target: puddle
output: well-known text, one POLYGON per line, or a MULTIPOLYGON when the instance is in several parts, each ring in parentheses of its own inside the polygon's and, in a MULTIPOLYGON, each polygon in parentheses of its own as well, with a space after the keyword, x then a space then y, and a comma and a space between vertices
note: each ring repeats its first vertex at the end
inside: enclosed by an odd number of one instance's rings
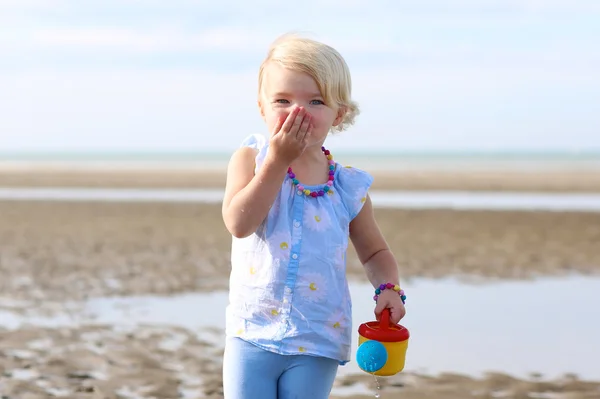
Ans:
MULTIPOLYGON (((582 277, 570 277, 536 280, 469 284, 453 279, 435 281, 418 280, 406 285, 408 314, 401 323, 411 331, 406 369, 431 374, 450 371, 478 377, 488 371, 499 371, 520 377, 528 377, 534 372, 541 373, 544 378, 555 378, 571 372, 582 378, 600 380, 600 341, 600 313, 597 307, 597 294, 600 289, 600 278, 582 277)), ((369 286, 352 286, 354 306, 354 320, 356 325, 372 317, 372 304, 358 299, 368 297, 372 290, 369 286)), ((358 368, 354 362, 340 369, 340 373, 356 372, 358 368)))
MULTIPOLYGON (((473 192, 451 191, 379 191, 375 190, 370 193, 375 207, 422 209, 444 208, 457 209, 505 210, 600 211, 600 194, 550 193, 473 192)), ((223 190, 199 189, 178 190, 130 189, 53 188, 0 188, 0 200, 106 201, 129 202, 155 202, 159 201, 174 202, 221 203, 223 196, 223 190)))
MULTIPOLYGON (((401 322, 411 331, 406 370, 432 374, 448 371, 478 376, 487 371, 500 371, 519 377, 529 377, 531 373, 541 373, 544 378, 555 378, 572 372, 581 378, 600 380, 600 343, 600 319, 595 299, 600 288, 600 278, 570 277, 531 281, 483 283, 471 284, 455 280, 416 280, 404 285, 408 295, 408 316, 401 322)), ((65 326, 87 322, 127 327, 140 323, 161 324, 185 327, 193 331, 201 331, 207 328, 223 329, 225 321, 224 310, 227 300, 225 291, 206 294, 190 294, 167 297, 98 298, 85 303, 79 317, 61 315, 54 317, 20 316, 7 310, 0 310, 0 325, 9 328, 16 328, 24 323, 49 327, 65 326)), ((356 351, 356 330, 359 324, 373 319, 372 289, 369 285, 352 284, 354 322, 353 357, 356 351)), ((339 369, 339 376, 361 372, 354 361, 339 369)), ((212 341, 220 346, 224 340, 213 336, 212 341)))
POLYGON ((79 325, 79 317, 75 318, 66 313, 58 313, 51 316, 40 315, 32 309, 25 309, 10 307, 4 307, 3 297, 0 301, 0 327, 8 329, 16 329, 28 325, 46 328, 50 328, 79 325))
POLYGON ((110 202, 114 201, 121 202, 157 202, 161 201, 176 202, 188 202, 217 203, 222 201, 223 197, 223 190, 201 189, 192 189, 186 190, 172 189, 143 189, 81 188, 0 188, 0 199, 9 200, 77 201, 103 201, 110 202))

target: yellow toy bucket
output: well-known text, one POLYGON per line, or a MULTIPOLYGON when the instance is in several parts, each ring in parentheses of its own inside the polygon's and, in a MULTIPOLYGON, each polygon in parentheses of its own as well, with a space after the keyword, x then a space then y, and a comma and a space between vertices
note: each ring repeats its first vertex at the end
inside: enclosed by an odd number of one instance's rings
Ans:
POLYGON ((356 356, 357 362, 362 371, 379 376, 389 376, 394 375, 400 372, 404 369, 409 336, 409 331, 403 326, 396 324, 390 324, 389 317, 389 309, 384 309, 381 315, 381 320, 364 323, 359 326, 359 345, 356 356))

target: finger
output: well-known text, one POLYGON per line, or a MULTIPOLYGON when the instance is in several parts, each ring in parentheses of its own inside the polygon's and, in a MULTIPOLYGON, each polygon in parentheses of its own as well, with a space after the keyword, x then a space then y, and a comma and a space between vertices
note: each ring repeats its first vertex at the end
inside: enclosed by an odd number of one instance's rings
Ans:
POLYGON ((281 117, 280 116, 277 120, 277 121, 272 132, 273 136, 274 135, 278 134, 281 130, 284 123, 286 119, 281 117))
POLYGON ((314 129, 314 125, 311 123, 310 125, 309 123, 309 128, 308 128, 306 133, 302 139, 302 141, 305 145, 309 139, 312 135, 313 129, 314 129))
POLYGON ((289 132, 300 110, 301 109, 297 107, 291 112, 288 115, 285 121, 279 131, 282 133, 289 132))
POLYGON ((374 310, 375 316, 376 316, 376 320, 380 320, 380 317, 382 312, 386 307, 387 303, 383 301, 378 301, 374 310))
POLYGON ((401 307, 398 312, 399 314, 399 318, 398 322, 399 321, 405 317, 406 315, 406 309, 405 307, 401 307))
POLYGON ((303 140, 307 132, 310 125, 311 125, 312 117, 309 113, 306 113, 306 114, 300 126, 296 136, 298 140, 303 140))
POLYGON ((284 133, 286 132, 291 134, 292 135, 296 136, 305 117, 306 112, 305 112, 304 108, 300 108, 296 116, 290 129, 286 131, 284 129, 284 133))
POLYGON ((402 308, 393 308, 392 307, 391 312, 390 322, 397 325, 404 316, 405 312, 402 308))

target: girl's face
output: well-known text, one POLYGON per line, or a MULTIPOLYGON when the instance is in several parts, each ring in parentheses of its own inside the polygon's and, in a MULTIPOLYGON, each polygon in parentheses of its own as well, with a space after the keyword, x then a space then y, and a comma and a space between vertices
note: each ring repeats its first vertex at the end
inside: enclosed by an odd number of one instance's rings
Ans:
POLYGON ((266 68, 262 94, 259 103, 259 109, 272 135, 279 119, 285 119, 294 108, 302 106, 312 116, 313 132, 309 145, 321 145, 332 127, 337 125, 343 120, 343 111, 335 104, 325 104, 315 81, 311 76, 305 73, 284 68, 275 64, 269 64, 266 68))

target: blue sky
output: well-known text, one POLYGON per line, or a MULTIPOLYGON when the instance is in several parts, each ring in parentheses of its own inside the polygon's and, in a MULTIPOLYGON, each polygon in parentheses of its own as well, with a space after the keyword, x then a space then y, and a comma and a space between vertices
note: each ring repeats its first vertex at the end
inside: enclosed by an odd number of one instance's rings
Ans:
POLYGON ((231 151, 249 133, 266 133, 256 107, 256 72, 270 42, 283 32, 299 31, 337 47, 347 60, 353 73, 354 95, 362 110, 353 129, 329 140, 329 145, 342 150, 370 149, 436 151, 473 150, 522 150, 557 151, 600 150, 600 1, 593 0, 422 0, 418 1, 306 0, 297 3, 266 0, 243 1, 165 0, 0 0, 0 151, 103 151, 107 150, 190 151, 231 151))

